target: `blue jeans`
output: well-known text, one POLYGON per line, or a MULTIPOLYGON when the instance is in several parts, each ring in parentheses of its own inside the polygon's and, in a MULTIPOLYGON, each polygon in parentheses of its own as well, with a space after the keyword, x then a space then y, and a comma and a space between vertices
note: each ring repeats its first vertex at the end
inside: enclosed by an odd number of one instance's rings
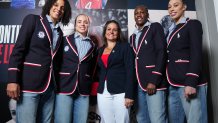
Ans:
POLYGON ((21 8, 28 9, 35 9, 35 0, 12 0, 11 2, 11 6, 12 8, 21 9, 21 8))
POLYGON ((77 95, 79 96, 68 95, 56 94, 55 106, 54 119, 55 123, 85 123, 87 122, 89 106, 89 96, 83 96, 77 95))
POLYGON ((49 123, 51 122, 51 118, 53 113, 54 101, 55 94, 54 93, 53 86, 50 85, 47 90, 43 93, 39 94, 34 93, 30 93, 26 92, 22 93, 21 98, 17 101, 16 116, 16 122, 19 123, 49 123))
POLYGON ((187 123, 207 123, 207 102, 206 98, 207 90, 207 86, 199 86, 197 89, 197 97, 190 100, 187 100, 184 95, 184 87, 176 87, 170 86, 169 89, 168 105, 169 117, 169 122, 172 123, 184 123, 185 121, 185 119, 187 119, 187 123))
POLYGON ((136 107, 136 118, 138 122, 139 123, 167 123, 166 102, 166 95, 165 91, 157 91, 156 94, 152 95, 148 95, 147 92, 143 91, 139 86, 138 89, 138 93, 136 107))

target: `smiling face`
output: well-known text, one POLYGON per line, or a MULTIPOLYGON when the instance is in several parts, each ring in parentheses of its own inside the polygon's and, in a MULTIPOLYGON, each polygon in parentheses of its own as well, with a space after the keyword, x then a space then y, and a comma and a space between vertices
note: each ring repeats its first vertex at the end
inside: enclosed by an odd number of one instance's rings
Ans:
POLYGON ((134 13, 134 17, 136 24, 139 28, 143 26, 146 22, 148 18, 149 15, 148 12, 144 6, 139 6, 135 8, 134 13))
POLYGON ((53 23, 57 23, 63 15, 64 13, 64 4, 65 4, 64 0, 57 0, 53 5, 50 10, 49 13, 50 16, 53 23))
POLYGON ((118 31, 118 27, 117 24, 116 24, 112 22, 113 23, 109 23, 106 28, 106 31, 105 36, 107 41, 113 41, 111 42, 117 41, 119 33, 118 31))
POLYGON ((89 20, 88 16, 84 15, 80 15, 76 18, 75 23, 75 31, 79 32, 83 37, 87 36, 89 24, 90 23, 89 20))
POLYGON ((180 19, 184 16, 184 13, 187 7, 186 6, 182 1, 183 0, 170 0, 168 6, 168 12, 172 19, 177 23, 178 23, 180 19))

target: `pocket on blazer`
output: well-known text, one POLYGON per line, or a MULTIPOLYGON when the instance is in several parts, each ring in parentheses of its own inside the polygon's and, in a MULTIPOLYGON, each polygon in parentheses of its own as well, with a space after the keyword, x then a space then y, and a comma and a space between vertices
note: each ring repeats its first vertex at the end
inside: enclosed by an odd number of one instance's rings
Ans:
POLYGON ((68 72, 59 72, 59 75, 68 76, 71 74, 68 72))
POLYGON ((41 67, 43 65, 40 64, 28 62, 24 62, 24 66, 31 66, 35 67, 33 66, 37 67, 41 67))
POLYGON ((155 65, 146 65, 145 68, 146 68, 145 71, 145 75, 149 76, 153 74, 152 73, 153 69, 154 71, 155 65))
POLYGON ((145 68, 155 68, 155 65, 146 65, 145 68))
POLYGON ((22 79, 24 80, 22 80, 25 84, 30 85, 34 85, 34 83, 36 83, 40 81, 41 81, 41 77, 43 73, 42 73, 41 69, 42 71, 42 65, 40 64, 32 63, 28 62, 24 62, 23 70, 22 75, 22 79))
POLYGON ((189 63, 189 60, 177 59, 179 60, 175 60, 175 63, 189 63))
POLYGON ((191 61, 184 59, 179 59, 174 61, 176 62, 173 64, 175 64, 174 67, 174 74, 178 74, 176 76, 178 77, 178 81, 184 81, 186 77, 187 69, 188 71, 189 63, 191 61))

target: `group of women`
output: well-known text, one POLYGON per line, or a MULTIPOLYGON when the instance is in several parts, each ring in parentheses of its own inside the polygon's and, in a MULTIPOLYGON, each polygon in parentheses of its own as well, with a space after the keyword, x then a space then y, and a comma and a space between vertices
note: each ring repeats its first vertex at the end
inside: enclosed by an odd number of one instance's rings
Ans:
POLYGON ((163 29, 159 23, 152 23, 149 19, 148 9, 142 5, 136 7, 134 11, 134 17, 136 24, 136 28, 128 41, 123 40, 121 29, 118 22, 114 20, 107 21, 103 29, 103 39, 104 45, 98 49, 92 38, 88 33, 90 22, 89 17, 84 14, 78 15, 75 20, 75 32, 68 36, 64 37, 59 25, 60 22, 67 24, 71 16, 71 9, 68 0, 47 0, 41 16, 33 15, 28 15, 24 20, 15 46, 10 58, 9 67, 9 82, 7 88, 7 93, 9 97, 17 100, 17 123, 50 123, 53 118, 55 123, 86 123, 87 121, 89 106, 89 96, 94 78, 98 78, 97 101, 101 117, 104 123, 130 123, 130 108, 134 106, 136 113, 136 118, 138 123, 184 123, 185 121, 189 123, 207 123, 206 92, 207 83, 204 78, 202 70, 202 27, 200 21, 187 18, 184 15, 187 6, 183 0, 169 0, 168 9, 169 15, 174 20, 165 37, 163 29), (169 86, 166 85, 168 80, 169 86))

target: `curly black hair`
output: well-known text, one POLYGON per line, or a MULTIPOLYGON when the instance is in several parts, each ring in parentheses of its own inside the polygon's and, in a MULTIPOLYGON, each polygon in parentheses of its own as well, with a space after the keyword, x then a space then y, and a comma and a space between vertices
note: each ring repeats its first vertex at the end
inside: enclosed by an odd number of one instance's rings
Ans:
MULTIPOLYGON (((64 10, 64 14, 62 18, 59 20, 64 24, 62 25, 67 25, 69 23, 71 16, 71 8, 70 4, 68 0, 63 0, 65 1, 64 10)), ((52 7, 57 1, 58 0, 47 0, 44 6, 43 6, 41 15, 44 16, 49 15, 50 10, 52 7)))

